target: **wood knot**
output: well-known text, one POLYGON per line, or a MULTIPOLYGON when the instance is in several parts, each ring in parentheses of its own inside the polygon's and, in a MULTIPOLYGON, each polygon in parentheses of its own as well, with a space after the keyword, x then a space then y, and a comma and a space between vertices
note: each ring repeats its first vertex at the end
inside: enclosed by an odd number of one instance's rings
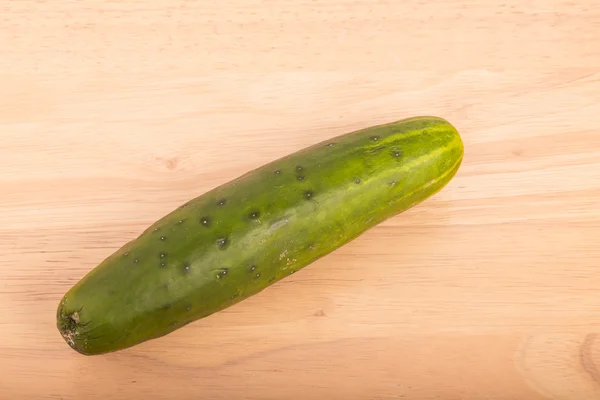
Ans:
POLYGON ((325 312, 321 309, 316 310, 313 314, 313 316, 322 317, 326 317, 326 316, 325 312))
POLYGON ((179 162, 178 158, 174 157, 172 157, 165 160, 165 165, 168 170, 172 170, 176 169, 179 163, 179 162))

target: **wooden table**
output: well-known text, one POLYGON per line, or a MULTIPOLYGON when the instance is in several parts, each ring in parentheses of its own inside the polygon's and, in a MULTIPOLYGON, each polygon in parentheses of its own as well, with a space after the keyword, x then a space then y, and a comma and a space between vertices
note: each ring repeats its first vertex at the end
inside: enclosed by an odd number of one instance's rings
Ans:
POLYGON ((519 400, 600 398, 600 7, 598 1, 357 1, 131 1, 0 1, 0 399, 324 399, 329 400, 428 399, 519 400), (109 356, 85 357, 69 349, 55 327, 58 300, 85 273, 145 227, 181 203, 262 164, 329 137, 371 125, 422 114, 444 116, 460 130, 465 144, 465 160, 458 175, 443 191, 426 202, 378 226, 356 240, 256 296, 160 339, 109 356))

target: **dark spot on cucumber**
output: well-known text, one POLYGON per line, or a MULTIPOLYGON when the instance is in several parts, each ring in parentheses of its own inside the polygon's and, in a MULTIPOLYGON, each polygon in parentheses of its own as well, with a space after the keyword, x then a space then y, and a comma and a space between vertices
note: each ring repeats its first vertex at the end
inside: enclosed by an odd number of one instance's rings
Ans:
POLYGON ((336 143, 331 142, 333 143, 329 143, 328 142, 327 147, 333 147, 336 143))
POLYGON ((165 241, 166 240, 166 236, 161 236, 160 239, 161 241, 165 241))
POLYGON ((171 305, 172 304, 167 303, 164 307, 164 309, 170 309, 171 305))
POLYGON ((254 276, 257 278, 261 277, 260 276, 260 273, 258 273, 254 276))
POLYGON ((191 266, 189 263, 184 263, 183 266, 184 273, 189 273, 191 266))
POLYGON ((130 254, 127 252, 126 252, 122 255, 125 257, 126 257, 130 254))
POLYGON ((164 289, 167 290, 168 290, 169 286, 168 282, 167 284, 166 282, 163 286, 164 289))
POLYGON ((303 167, 301 166, 296 166, 296 170, 297 172, 301 172, 303 171, 303 167))
POLYGON ((301 175, 299 175, 298 177, 297 175, 297 180, 299 181, 303 181, 305 177, 301 175))
POLYGON ((312 191, 305 191, 304 193, 304 197, 308 200, 312 198, 313 198, 314 194, 312 191))
POLYGON ((396 158, 401 158, 403 154, 402 151, 393 149, 392 151, 391 149, 391 155, 396 158))
POLYGON ((389 181, 389 186, 393 187, 397 185, 399 183, 396 181, 391 181, 390 183, 389 181))
POLYGON ((159 229, 160 228, 156 227, 153 229, 153 232, 157 232, 159 229))
POLYGON ((281 170, 277 170, 276 169, 275 174, 280 175, 281 174, 281 170))
POLYGON ((228 274, 228 270, 227 268, 223 268, 218 272, 217 277, 219 279, 224 277, 228 274))
POLYGON ((161 267, 165 267, 166 265, 166 263, 162 262, 160 264, 161 267))
POLYGON ((374 141, 379 141, 380 137, 378 136, 373 136, 370 138, 374 141))
POLYGON ((254 265, 253 264, 250 268, 250 270, 251 272, 256 270, 257 267, 254 265))
POLYGON ((134 261, 132 261, 136 264, 140 262, 139 261, 138 259, 134 259, 134 261))
POLYGON ((258 211, 254 211, 250 213, 250 218, 254 220, 259 218, 260 217, 260 213, 258 211))
POLYGON ((219 206, 223 206, 226 205, 227 201, 226 199, 222 199, 217 203, 219 206))
POLYGON ((176 223, 179 225, 185 222, 185 220, 180 220, 176 223))
POLYGON ((237 293, 231 296, 231 300, 236 299, 234 298, 238 297, 238 294, 237 293))
POLYGON ((361 179, 358 177, 357 176, 354 180, 354 181, 356 184, 360 184, 361 183, 361 179))
POLYGON ((295 270, 290 270, 289 274, 291 275, 292 274, 296 272, 295 270))
POLYGON ((166 257, 167 255, 168 254, 164 252, 160 252, 159 255, 159 256, 161 259, 166 257))
POLYGON ((222 237, 217 239, 216 243, 219 248, 224 249, 229 245, 229 242, 227 238, 226 237, 222 237))
POLYGON ((200 222, 203 226, 208 227, 211 225, 211 218, 207 216, 203 216, 205 217, 200 218, 200 222))

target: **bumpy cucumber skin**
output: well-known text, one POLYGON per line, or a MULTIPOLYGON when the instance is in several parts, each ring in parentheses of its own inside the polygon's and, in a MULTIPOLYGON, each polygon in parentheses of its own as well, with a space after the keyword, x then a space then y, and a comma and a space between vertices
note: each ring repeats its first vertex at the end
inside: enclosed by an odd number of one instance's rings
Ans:
POLYGON ((327 140, 251 171, 190 201, 154 223, 138 237, 126 244, 85 276, 65 294, 57 309, 57 327, 67 343, 80 354, 91 355, 118 351, 167 334, 191 322, 217 312, 253 295, 349 242, 373 226, 420 203, 442 189, 457 173, 463 158, 463 143, 457 130, 443 118, 425 116, 411 118, 356 131, 327 140))

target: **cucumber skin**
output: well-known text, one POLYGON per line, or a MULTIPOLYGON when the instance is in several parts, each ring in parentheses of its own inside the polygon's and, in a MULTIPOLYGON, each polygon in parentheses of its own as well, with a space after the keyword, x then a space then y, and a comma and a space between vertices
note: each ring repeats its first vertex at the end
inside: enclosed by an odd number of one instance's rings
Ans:
POLYGON ((117 351, 163 336, 189 323, 217 312, 253 295, 349 242, 379 223, 414 206, 441 190, 457 173, 463 158, 463 143, 457 130, 443 118, 425 116, 405 119, 348 133, 314 145, 253 170, 190 201, 162 218, 99 264, 70 289, 59 303, 57 311, 57 328, 70 347, 85 356, 117 351))

